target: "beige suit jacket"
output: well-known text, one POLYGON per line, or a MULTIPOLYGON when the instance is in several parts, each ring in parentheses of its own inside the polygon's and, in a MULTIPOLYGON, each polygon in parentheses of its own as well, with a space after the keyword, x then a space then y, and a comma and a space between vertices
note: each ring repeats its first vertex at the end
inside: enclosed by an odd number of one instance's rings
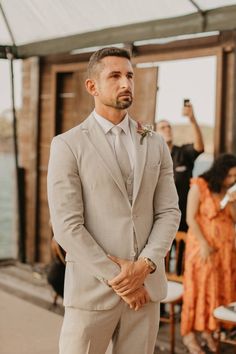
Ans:
POLYGON ((134 260, 134 231, 137 239, 139 257, 149 257, 157 266, 157 270, 146 278, 145 285, 153 301, 159 301, 166 296, 166 280, 164 266, 164 258, 171 245, 179 224, 180 214, 178 207, 178 200, 173 178, 173 169, 171 157, 168 148, 161 137, 156 133, 145 137, 141 145, 140 136, 136 131, 137 123, 130 119, 130 127, 135 149, 135 160, 133 202, 131 206, 122 177, 112 149, 107 140, 102 129, 91 114, 83 123, 67 132, 57 136, 52 140, 48 172, 48 197, 51 220, 55 238, 67 253, 64 302, 65 306, 71 306, 89 310, 100 310, 112 308, 121 300, 107 284, 107 280, 111 279, 119 273, 119 267, 107 258, 107 254, 130 260, 134 260))

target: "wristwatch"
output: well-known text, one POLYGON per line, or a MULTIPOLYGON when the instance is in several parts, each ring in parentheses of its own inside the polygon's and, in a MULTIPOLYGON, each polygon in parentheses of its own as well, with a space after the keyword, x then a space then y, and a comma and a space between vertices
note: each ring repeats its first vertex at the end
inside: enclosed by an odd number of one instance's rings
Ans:
POLYGON ((150 274, 154 273, 156 269, 156 266, 154 262, 150 259, 146 257, 143 257, 143 258, 145 262, 151 270, 150 274))

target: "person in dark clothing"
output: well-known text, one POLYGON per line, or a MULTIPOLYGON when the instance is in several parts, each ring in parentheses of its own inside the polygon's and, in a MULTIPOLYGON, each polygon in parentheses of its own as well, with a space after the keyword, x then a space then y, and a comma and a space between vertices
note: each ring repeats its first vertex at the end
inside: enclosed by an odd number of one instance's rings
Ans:
POLYGON ((179 227, 179 231, 187 231, 188 227, 186 223, 186 211, 187 197, 189 189, 189 185, 192 174, 194 163, 196 159, 204 150, 204 145, 202 135, 194 114, 193 107, 189 102, 183 109, 183 115, 189 119, 192 128, 193 136, 193 143, 189 144, 185 144, 180 146, 174 145, 173 141, 173 137, 172 128, 170 124, 167 120, 161 120, 157 123, 156 128, 157 132, 161 134, 165 140, 170 150, 173 162, 174 174, 175 182, 179 198, 179 207, 182 213, 181 220, 179 227))
MULTIPOLYGON (((179 200, 179 206, 181 213, 181 219, 178 231, 187 232, 188 228, 186 221, 186 214, 187 198, 190 186, 190 181, 196 158, 204 151, 204 144, 200 128, 196 120, 192 104, 188 101, 183 108, 183 115, 188 118, 192 128, 193 143, 188 144, 184 144, 180 146, 174 145, 173 140, 173 134, 171 124, 166 120, 160 120, 156 126, 156 131, 162 135, 170 150, 173 162, 174 174, 174 178, 179 200)), ((181 254, 178 259, 177 270, 179 275, 183 273, 183 257, 181 256, 184 252, 184 244, 181 244, 179 251, 181 254)), ((174 243, 170 253, 175 251, 174 243)))
POLYGON ((53 304, 56 305, 57 303, 58 296, 62 297, 63 299, 64 291, 65 265, 66 263, 65 259, 66 253, 56 241, 53 237, 51 243, 51 247, 53 258, 51 263, 49 266, 47 274, 47 280, 48 282, 52 287, 55 292, 54 298, 53 300, 53 304))
POLYGON ((195 150, 193 144, 186 144, 179 146, 173 145, 172 149, 171 154, 173 161, 175 182, 179 198, 179 207, 182 213, 181 220, 179 227, 179 231, 187 231, 188 227, 186 221, 186 211, 187 197, 189 189, 189 183, 192 176, 193 166, 194 168, 194 162, 201 152, 195 150))

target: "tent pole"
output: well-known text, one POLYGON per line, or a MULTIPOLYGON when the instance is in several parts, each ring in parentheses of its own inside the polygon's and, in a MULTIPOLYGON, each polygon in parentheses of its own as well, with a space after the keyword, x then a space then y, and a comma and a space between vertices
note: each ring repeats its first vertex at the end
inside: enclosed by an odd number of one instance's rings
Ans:
POLYGON ((16 199, 17 219, 18 241, 18 258, 21 262, 25 262, 25 248, 24 225, 24 173, 24 169, 19 167, 18 154, 18 142, 17 125, 17 121, 15 105, 14 82, 14 70, 13 66, 14 56, 9 50, 7 53, 7 58, 9 59, 10 65, 11 87, 12 115, 13 113, 13 142, 14 154, 15 172, 16 180, 15 178, 16 186, 16 199))
POLYGON ((206 22, 205 11, 200 8, 198 4, 197 4, 195 0, 189 0, 190 3, 196 8, 197 12, 201 15, 202 19, 202 31, 205 32, 206 28, 206 22))
POLYGON ((7 18, 2 5, 0 2, 0 12, 1 12, 6 26, 10 37, 12 42, 12 45, 15 46, 15 42, 14 37, 12 32, 7 18))

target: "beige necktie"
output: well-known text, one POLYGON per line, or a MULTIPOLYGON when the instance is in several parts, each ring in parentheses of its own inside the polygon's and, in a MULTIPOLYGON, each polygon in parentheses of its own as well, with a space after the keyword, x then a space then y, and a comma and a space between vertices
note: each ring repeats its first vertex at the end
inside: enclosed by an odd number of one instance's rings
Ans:
POLYGON ((122 128, 118 126, 114 126, 112 129, 112 132, 115 136, 115 145, 114 143, 116 157, 122 174, 124 181, 126 182, 131 172, 132 171, 128 153, 121 139, 122 128))

